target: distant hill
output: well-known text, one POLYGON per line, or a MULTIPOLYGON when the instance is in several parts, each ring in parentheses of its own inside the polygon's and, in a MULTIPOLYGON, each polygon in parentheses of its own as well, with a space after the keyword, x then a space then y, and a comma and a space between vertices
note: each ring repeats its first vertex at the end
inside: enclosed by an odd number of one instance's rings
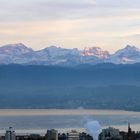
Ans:
POLYGON ((0 65, 0 108, 77 108, 81 107, 85 108, 116 109, 135 110, 140 111, 140 64, 123 65, 119 65, 108 63, 94 65, 81 65, 73 67, 47 66, 33 66, 11 65, 0 65))

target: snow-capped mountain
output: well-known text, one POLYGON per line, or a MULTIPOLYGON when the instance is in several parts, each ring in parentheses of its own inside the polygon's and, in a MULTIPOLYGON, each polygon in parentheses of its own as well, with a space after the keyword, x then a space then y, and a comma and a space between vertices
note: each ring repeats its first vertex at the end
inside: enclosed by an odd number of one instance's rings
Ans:
POLYGON ((53 46, 51 46, 41 50, 35 51, 33 49, 26 47, 24 44, 20 43, 18 44, 11 44, 0 47, 0 64, 23 64, 30 65, 28 64, 41 65, 65 65, 69 66, 83 64, 90 64, 105 63, 109 62, 119 64, 129 64, 136 63, 140 62, 140 51, 137 47, 128 45, 124 48, 119 50, 113 54, 111 56, 108 51, 103 51, 101 48, 97 47, 86 48, 82 50, 76 49, 78 48, 71 49, 67 49, 59 47, 53 46))
POLYGON ((94 56, 101 59, 105 59, 109 57, 109 52, 108 51, 104 51, 99 47, 90 47, 92 48, 86 47, 83 51, 83 56, 94 56))
POLYGON ((0 48, 0 54, 15 55, 19 55, 29 53, 34 51, 32 49, 25 46, 24 44, 20 43, 18 44, 11 44, 5 45, 1 47, 0 48))
POLYGON ((79 59, 81 54, 81 51, 76 48, 72 49, 67 49, 54 46, 49 46, 51 47, 48 47, 44 49, 37 51, 36 50, 36 54, 38 58, 38 59, 46 64, 54 64, 52 65, 59 64, 63 64, 72 63, 70 62, 74 61, 72 62, 76 64, 79 63, 79 59))
POLYGON ((36 51, 37 55, 41 57, 42 58, 46 58, 44 59, 49 58, 47 59, 51 58, 54 59, 52 58, 59 57, 66 57, 75 56, 79 56, 80 55, 80 51, 77 49, 66 49, 54 46, 49 46, 51 47, 48 47, 42 50, 36 51))
POLYGON ((5 45, 1 47, 0 48, 0 64, 5 64, 18 63, 16 64, 28 63, 29 59, 28 61, 26 57, 23 57, 23 55, 27 55, 27 54, 29 55, 34 52, 31 48, 26 47, 24 44, 20 43, 18 44, 11 44, 5 45), (26 62, 25 60, 26 58, 26 62))
POLYGON ((137 63, 140 62, 140 49, 136 48, 138 47, 128 45, 124 48, 119 50, 108 58, 108 59, 110 62, 120 64, 120 63, 125 64, 137 63))

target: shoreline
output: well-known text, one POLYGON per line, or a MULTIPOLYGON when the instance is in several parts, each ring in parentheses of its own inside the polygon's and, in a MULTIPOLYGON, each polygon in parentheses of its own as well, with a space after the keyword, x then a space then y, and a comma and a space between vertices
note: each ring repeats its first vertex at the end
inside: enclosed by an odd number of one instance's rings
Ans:
POLYGON ((64 115, 140 115, 140 112, 131 111, 119 110, 111 110, 95 109, 0 109, 0 116, 6 116, 4 115, 13 116, 25 116, 40 115, 44 115, 48 116, 53 115, 59 116, 64 115))

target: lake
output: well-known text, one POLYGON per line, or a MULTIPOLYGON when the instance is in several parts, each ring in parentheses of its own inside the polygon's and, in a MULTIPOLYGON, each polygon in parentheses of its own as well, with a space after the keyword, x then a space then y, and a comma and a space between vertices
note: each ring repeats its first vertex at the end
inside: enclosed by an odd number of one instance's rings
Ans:
POLYGON ((121 130, 126 130, 127 132, 127 126, 129 121, 131 124, 132 130, 139 131, 140 131, 140 112, 125 111, 115 110, 95 110, 89 109, 91 110, 85 109, 77 109, 69 110, 63 109, 65 110, 59 109, 0 109, 0 131, 1 135, 4 134, 6 129, 10 126, 11 126, 15 129, 17 134, 25 133, 23 134, 34 133, 45 134, 47 129, 49 129, 53 128, 57 129, 61 132, 65 131, 66 132, 72 130, 70 129, 75 129, 79 131, 85 131, 84 125, 89 121, 96 120, 100 123, 101 127, 103 128, 111 126, 117 128, 121 130))

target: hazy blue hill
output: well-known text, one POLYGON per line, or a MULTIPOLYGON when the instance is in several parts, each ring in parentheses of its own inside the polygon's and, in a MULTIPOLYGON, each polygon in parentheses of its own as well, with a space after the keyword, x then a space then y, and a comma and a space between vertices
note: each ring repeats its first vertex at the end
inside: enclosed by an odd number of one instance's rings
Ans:
POLYGON ((111 85, 122 85, 120 84, 127 85, 140 85, 140 64, 126 65, 103 64, 102 64, 98 64, 100 65, 90 66, 90 65, 75 67, 67 67, 47 66, 26 66, 14 65, 0 66, 0 84, 4 84, 7 86, 15 85, 17 88, 17 85, 22 86, 23 88, 24 84, 28 86, 33 86, 33 89, 37 84, 37 86, 54 87, 62 87, 69 86, 67 87, 76 86, 99 86, 104 85, 102 86, 111 85))
POLYGON ((104 64, 93 65, 95 66, 87 65, 82 65, 75 67, 68 67, 46 66, 33 66, 11 65, 0 65, 0 108, 76 108, 80 107, 89 108, 105 108, 110 109, 114 108, 117 109, 136 110, 140 111, 140 64, 126 65, 104 64))

